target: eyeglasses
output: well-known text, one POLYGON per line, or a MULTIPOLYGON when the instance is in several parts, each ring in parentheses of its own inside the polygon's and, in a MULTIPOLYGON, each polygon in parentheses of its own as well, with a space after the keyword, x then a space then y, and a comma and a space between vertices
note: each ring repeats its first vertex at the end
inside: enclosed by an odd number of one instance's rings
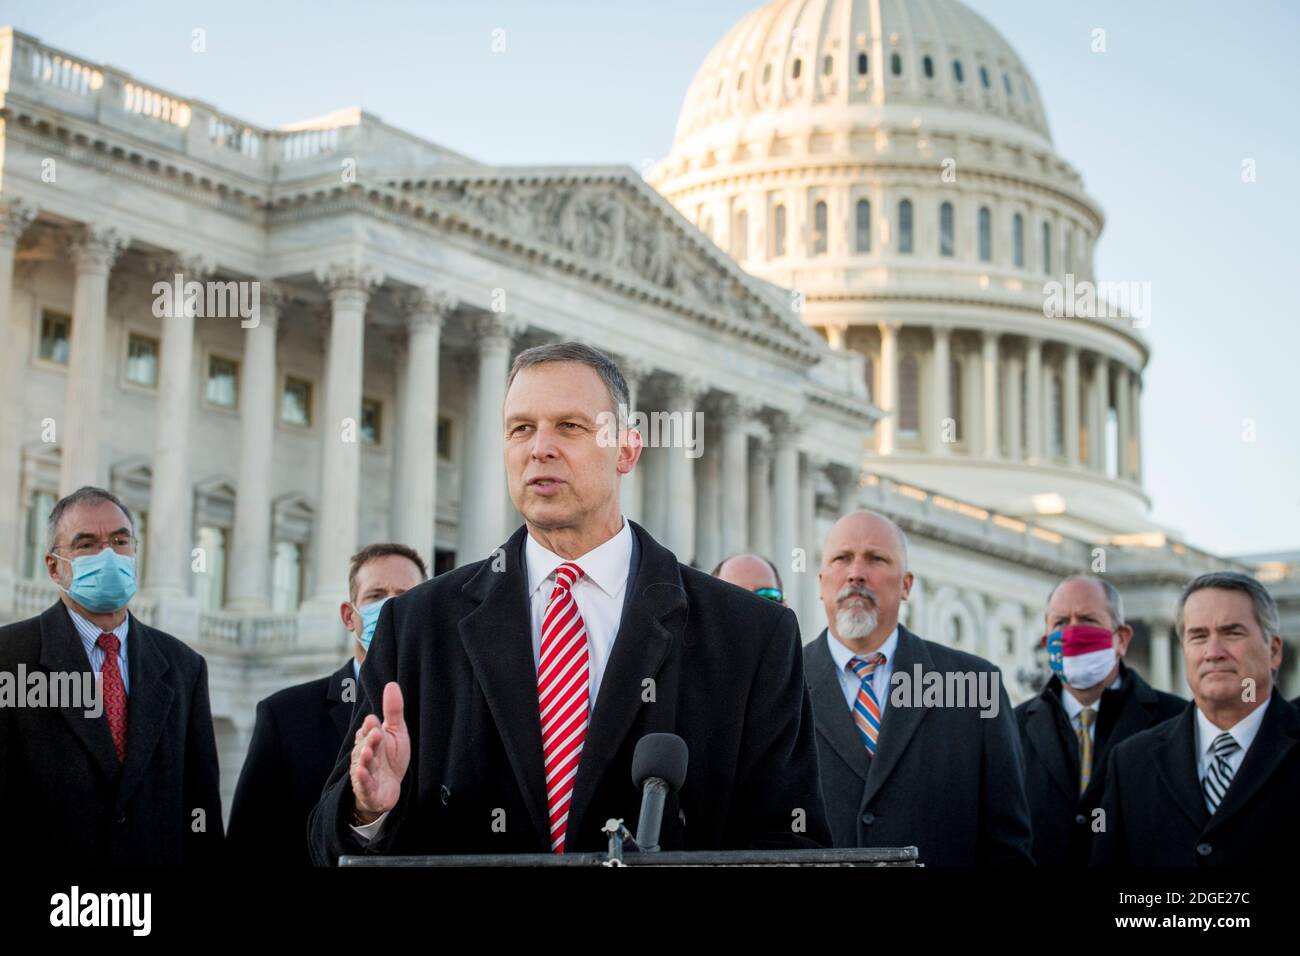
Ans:
POLYGON ((781 589, 765 587, 763 588, 755 589, 753 593, 763 598, 779 603, 783 603, 783 593, 781 589))
POLYGON ((80 557, 98 554, 108 547, 120 554, 128 555, 133 553, 138 542, 135 536, 127 534, 112 535, 107 539, 83 540, 73 545, 65 547, 51 547, 49 551, 54 552, 64 551, 74 557, 80 557))

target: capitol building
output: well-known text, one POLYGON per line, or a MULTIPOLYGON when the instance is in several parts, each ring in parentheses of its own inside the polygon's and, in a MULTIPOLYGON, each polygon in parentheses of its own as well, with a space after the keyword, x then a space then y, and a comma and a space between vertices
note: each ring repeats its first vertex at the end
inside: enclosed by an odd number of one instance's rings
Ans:
POLYGON ((506 491, 499 412, 507 371, 522 348, 579 338, 621 361, 636 411, 678 413, 704 423, 697 448, 650 447, 623 489, 625 511, 685 561, 707 569, 728 553, 754 549, 777 560, 807 641, 825 625, 815 586, 821 538, 838 515, 859 506, 885 512, 907 531, 916 583, 903 620, 920 635, 977 653, 1001 666, 1014 702, 1040 685, 1043 604, 1054 581, 1071 572, 1100 571, 1120 589, 1136 634, 1128 659, 1158 687, 1187 694, 1172 614, 1181 585, 1201 571, 1237 567, 1261 575, 1281 604, 1286 642, 1281 690, 1300 694, 1300 553, 1252 557, 1211 555, 1150 520, 1140 418, 1150 351, 1139 314, 1098 301, 1089 315, 1045 310, 1046 290, 1090 283, 1104 215, 1077 168, 1054 150, 1046 105, 1025 65, 991 24, 954 0, 773 0, 744 17, 709 53, 687 89, 673 142, 647 177, 626 166, 489 166, 352 109, 270 130, 10 29, 0 30, 0 566, 0 624, 38 614, 58 597, 43 568, 47 515, 59 496, 87 483, 110 487, 137 515, 142 587, 131 611, 205 655, 228 809, 260 699, 284 686, 330 673, 351 651, 336 608, 345 599, 348 558, 361 544, 397 539, 418 549, 438 572, 488 556, 520 522, 506 491), (204 290, 159 309, 159 284, 204 290))

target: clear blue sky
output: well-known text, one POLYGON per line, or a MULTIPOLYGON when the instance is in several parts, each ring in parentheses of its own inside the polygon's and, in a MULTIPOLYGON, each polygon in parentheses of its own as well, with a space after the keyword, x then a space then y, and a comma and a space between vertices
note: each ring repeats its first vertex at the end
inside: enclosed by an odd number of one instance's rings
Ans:
MULTIPOLYGON (((1108 217, 1097 255, 1100 279, 1151 281, 1153 362, 1148 366, 1144 408, 1145 468, 1156 519, 1186 534, 1193 544, 1225 553, 1300 548, 1300 426, 1295 422, 1300 325, 1292 293, 1298 253, 1300 102, 1300 3, 1259 0, 1234 4, 1201 0, 1058 2, 1054 0, 967 0, 1005 35, 1037 78, 1059 152, 1078 169, 1108 217), (1257 162, 1257 182, 1243 185, 1240 165, 1247 156, 1257 162), (1107 53, 1090 52, 1091 30, 1106 29, 1107 53), (1245 419, 1255 421, 1256 441, 1242 441, 1245 419)), ((8 23, 72 53, 125 69, 141 79, 262 125, 275 125, 358 104, 389 122, 484 161, 512 164, 623 162, 639 168, 667 152, 685 88, 708 49, 758 0, 582 0, 383 2, 176 3, 147 0, 125 4, 0 0, 0 23, 8 23), (206 30, 207 52, 191 52, 193 29, 206 30), (491 32, 505 30, 506 52, 491 52, 491 32)))

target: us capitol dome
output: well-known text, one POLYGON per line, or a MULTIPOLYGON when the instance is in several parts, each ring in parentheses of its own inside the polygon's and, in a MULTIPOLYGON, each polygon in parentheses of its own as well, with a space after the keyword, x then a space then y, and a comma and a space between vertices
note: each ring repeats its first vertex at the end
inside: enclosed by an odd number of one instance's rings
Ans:
POLYGON ((875 471, 1092 540, 1151 529, 1142 481, 1139 403, 1149 348, 1130 317, 1050 318, 1043 307, 1047 283, 1094 282, 1093 251, 1105 219, 1076 169, 1056 153, 1039 89, 1018 55, 988 22, 955 0, 773 0, 745 17, 709 53, 687 90, 671 151, 648 178, 682 213, 753 275, 790 291, 791 306, 834 347, 863 354, 869 398, 885 412, 865 464, 875 471))

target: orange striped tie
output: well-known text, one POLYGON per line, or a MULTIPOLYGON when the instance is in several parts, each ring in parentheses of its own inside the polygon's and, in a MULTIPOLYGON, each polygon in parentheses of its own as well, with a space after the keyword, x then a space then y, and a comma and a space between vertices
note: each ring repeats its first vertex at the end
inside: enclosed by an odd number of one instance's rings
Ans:
POLYGON ((588 724, 589 678, 587 637, 584 623, 571 590, 584 573, 578 565, 567 561, 555 571, 555 585, 544 616, 538 676, 539 703, 552 852, 563 853, 572 792, 588 724))
POLYGON ((860 685, 853 709, 853 716, 863 743, 870 755, 874 755, 881 723, 881 712, 872 683, 872 678, 875 671, 885 660, 885 656, 879 652, 865 659, 854 655, 846 665, 860 680, 860 685))

